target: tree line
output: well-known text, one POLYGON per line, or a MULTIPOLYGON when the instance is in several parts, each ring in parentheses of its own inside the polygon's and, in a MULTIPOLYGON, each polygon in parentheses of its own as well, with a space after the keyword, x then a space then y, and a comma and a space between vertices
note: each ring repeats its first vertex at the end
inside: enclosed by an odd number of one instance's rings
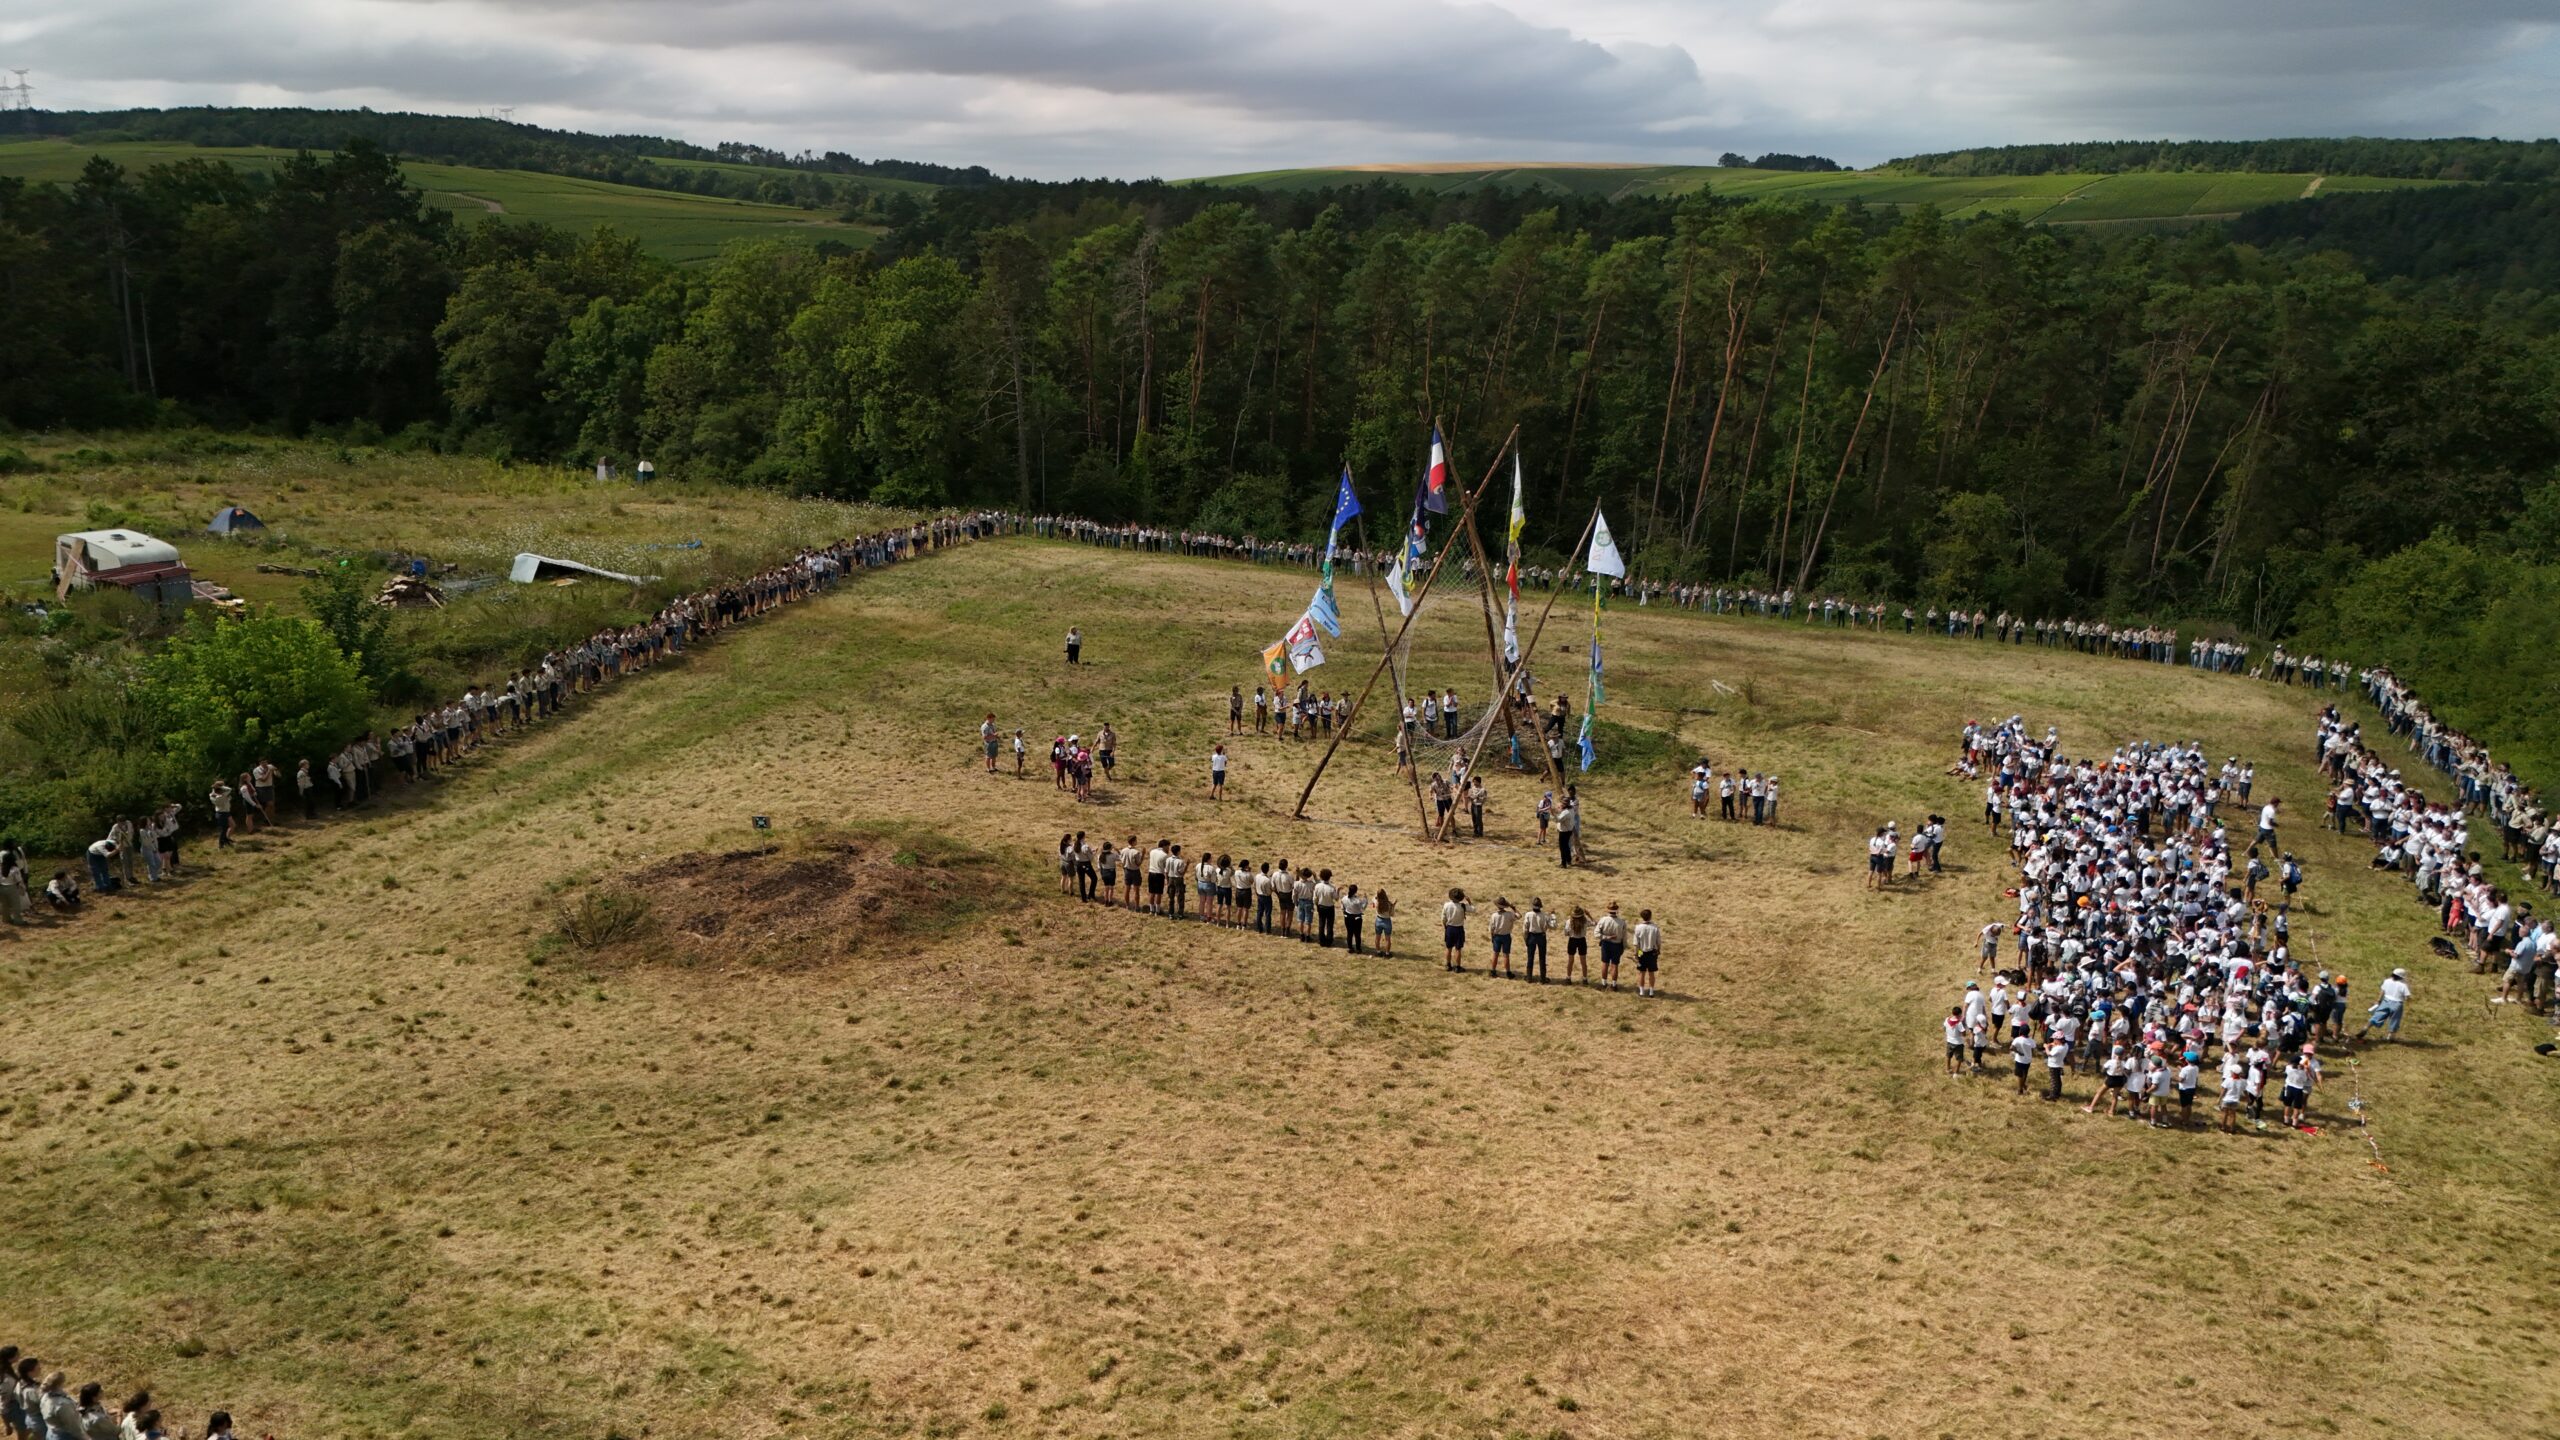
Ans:
POLYGON ((2560 178, 2560 140, 2547 138, 2528 141, 2472 138, 2415 139, 2308 137, 2227 141, 2134 140, 1998 146, 1917 154, 1888 161, 1883 169, 1952 177, 2162 171, 2317 173, 2421 179, 2532 182, 2560 178))
MULTIPOLYGON (((90 112, 34 112, 23 118, 30 132, 93 144, 132 140, 178 141, 204 147, 264 147, 325 152, 355 139, 412 160, 559 175, 648 188, 882 217, 893 194, 863 181, 884 179, 959 186, 987 183, 994 178, 983 166, 958 167, 885 158, 867 161, 839 151, 791 154, 746 144, 698 145, 661 136, 563 131, 492 118, 393 112, 211 106, 90 112), (764 174, 717 168, 721 164, 753 166, 764 174)), ((894 218, 904 218, 916 208, 911 200, 894 218)))
POLYGON ((493 220, 465 231, 424 203, 385 152, 363 144, 286 163, 268 183, 198 160, 129 175, 102 159, 74 186, 0 185, 0 281, 21 324, 0 363, 0 416, 20 425, 128 423, 167 411, 294 432, 336 426, 524 457, 650 456, 660 471, 913 506, 980 501, 1265 534, 1319 534, 1335 470, 1347 462, 1390 533, 1435 422, 1464 469, 1518 423, 1532 487, 1532 544, 1563 547, 1600 502, 1649 575, 1948 599, 2035 614, 2161 615, 2281 634, 2362 563, 2433 535, 2487 544, 2551 487, 2560 455, 2560 344, 2529 308, 2379 287, 2337 256, 2235 246, 2218 230, 2126 235, 1711 196, 1617 204, 1501 195, 1446 201, 1387 185, 1304 197, 1111 182, 954 192, 876 255, 771 243, 735 247, 702 272, 671 270, 610 231, 579 237, 493 220))
POLYGON ((2262 207, 2244 213, 2230 224, 2233 237, 2245 244, 2345 252, 2368 275, 2480 292, 2509 291, 2522 303, 2549 304, 2560 291, 2560 185, 2484 184, 2347 193, 2262 207))

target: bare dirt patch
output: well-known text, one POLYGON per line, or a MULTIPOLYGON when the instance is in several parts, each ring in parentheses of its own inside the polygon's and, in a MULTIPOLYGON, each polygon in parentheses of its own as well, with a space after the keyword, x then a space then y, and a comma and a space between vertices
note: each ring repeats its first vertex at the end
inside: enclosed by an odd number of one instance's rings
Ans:
POLYGON ((804 838, 715 852, 687 853, 648 866, 614 888, 646 908, 647 923, 599 948, 608 957, 686 965, 751 965, 767 969, 803 969, 850 957, 884 941, 935 935, 979 910, 994 884, 991 862, 930 835, 908 833, 804 838))

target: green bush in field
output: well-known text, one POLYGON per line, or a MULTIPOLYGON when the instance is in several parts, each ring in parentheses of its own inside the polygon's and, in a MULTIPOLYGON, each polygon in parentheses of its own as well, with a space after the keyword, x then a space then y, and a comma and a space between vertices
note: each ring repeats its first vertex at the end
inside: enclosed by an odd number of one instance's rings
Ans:
POLYGON ((374 603, 369 574, 362 574, 344 562, 305 582, 301 599, 315 620, 358 671, 372 696, 385 701, 414 698, 415 679, 407 667, 404 650, 393 630, 394 610, 374 603))
POLYGON ((161 754, 151 712, 138 690, 122 677, 98 672, 42 696, 12 713, 0 747, 0 830, 44 854, 74 854, 101 835, 116 816, 147 816, 165 802, 173 778, 161 754))
POLYGON ((202 615, 150 662, 146 691, 170 761, 189 782, 236 774, 264 756, 288 767, 299 758, 320 759, 367 729, 369 706, 363 675, 322 626, 310 620, 281 618, 215 619, 202 615))

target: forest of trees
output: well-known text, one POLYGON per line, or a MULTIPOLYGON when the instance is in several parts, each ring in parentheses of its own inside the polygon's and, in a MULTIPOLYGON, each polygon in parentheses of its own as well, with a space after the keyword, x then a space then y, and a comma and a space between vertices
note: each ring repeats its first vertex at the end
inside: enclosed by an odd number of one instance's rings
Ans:
POLYGON ((2014 145, 1912 155, 1887 162, 1885 169, 1940 176, 1989 176, 2156 171, 2308 173, 2471 181, 2545 181, 2560 178, 2560 139, 2517 141, 2478 138, 2400 139, 2349 137, 2219 141, 2125 141, 2014 145))
POLYGON ((2560 297, 2560 185, 2491 184, 2417 188, 2342 194, 2263 207, 2242 214, 2230 227, 2234 239, 2260 246, 2337 250, 2352 257, 2367 275, 2473 290, 2560 297))
POLYGON ((1827 173, 1842 171, 1843 167, 1829 158, 1817 155, 1802 155, 1779 152, 1767 152, 1754 160, 1736 152, 1724 152, 1717 161, 1719 167, 1827 173))
POLYGON ((552 459, 649 456, 661 471, 916 506, 987 502, 1246 533, 1318 535, 1344 461, 1391 528, 1436 419, 1465 472, 1518 423, 1533 494, 1530 543, 1553 552, 1602 501, 1641 573, 1979 603, 2034 614, 2151 616, 2352 645, 2391 599, 2343 600, 2370 563, 2428 542, 2527 568, 2560 562, 2560 341, 2530 298, 2377 285, 2338 255, 2236 246, 2218 228, 2140 235, 1711 197, 1577 205, 1509 195, 1446 200, 1387 185, 1312 196, 1107 184, 960 190, 873 255, 771 243, 733 248, 703 272, 674 271, 610 232, 578 237, 494 220, 466 231, 423 203, 386 154, 358 144, 254 180, 201 160, 129 175, 102 159, 69 188, 0 182, 0 277, 17 341, 0 355, 0 420, 23 426, 144 424, 165 416, 552 459))

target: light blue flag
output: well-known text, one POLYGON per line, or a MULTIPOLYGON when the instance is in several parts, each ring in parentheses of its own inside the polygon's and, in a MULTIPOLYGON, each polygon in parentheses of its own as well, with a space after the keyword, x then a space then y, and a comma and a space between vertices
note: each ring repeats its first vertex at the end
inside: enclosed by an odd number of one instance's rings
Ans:
POLYGON ((1305 614, 1328 634, 1338 638, 1341 634, 1338 609, 1330 573, 1320 583, 1305 614))
POLYGON ((1587 710, 1582 718, 1578 740, 1581 771, 1588 772, 1596 764, 1596 752, 1593 739, 1592 717, 1587 710))

